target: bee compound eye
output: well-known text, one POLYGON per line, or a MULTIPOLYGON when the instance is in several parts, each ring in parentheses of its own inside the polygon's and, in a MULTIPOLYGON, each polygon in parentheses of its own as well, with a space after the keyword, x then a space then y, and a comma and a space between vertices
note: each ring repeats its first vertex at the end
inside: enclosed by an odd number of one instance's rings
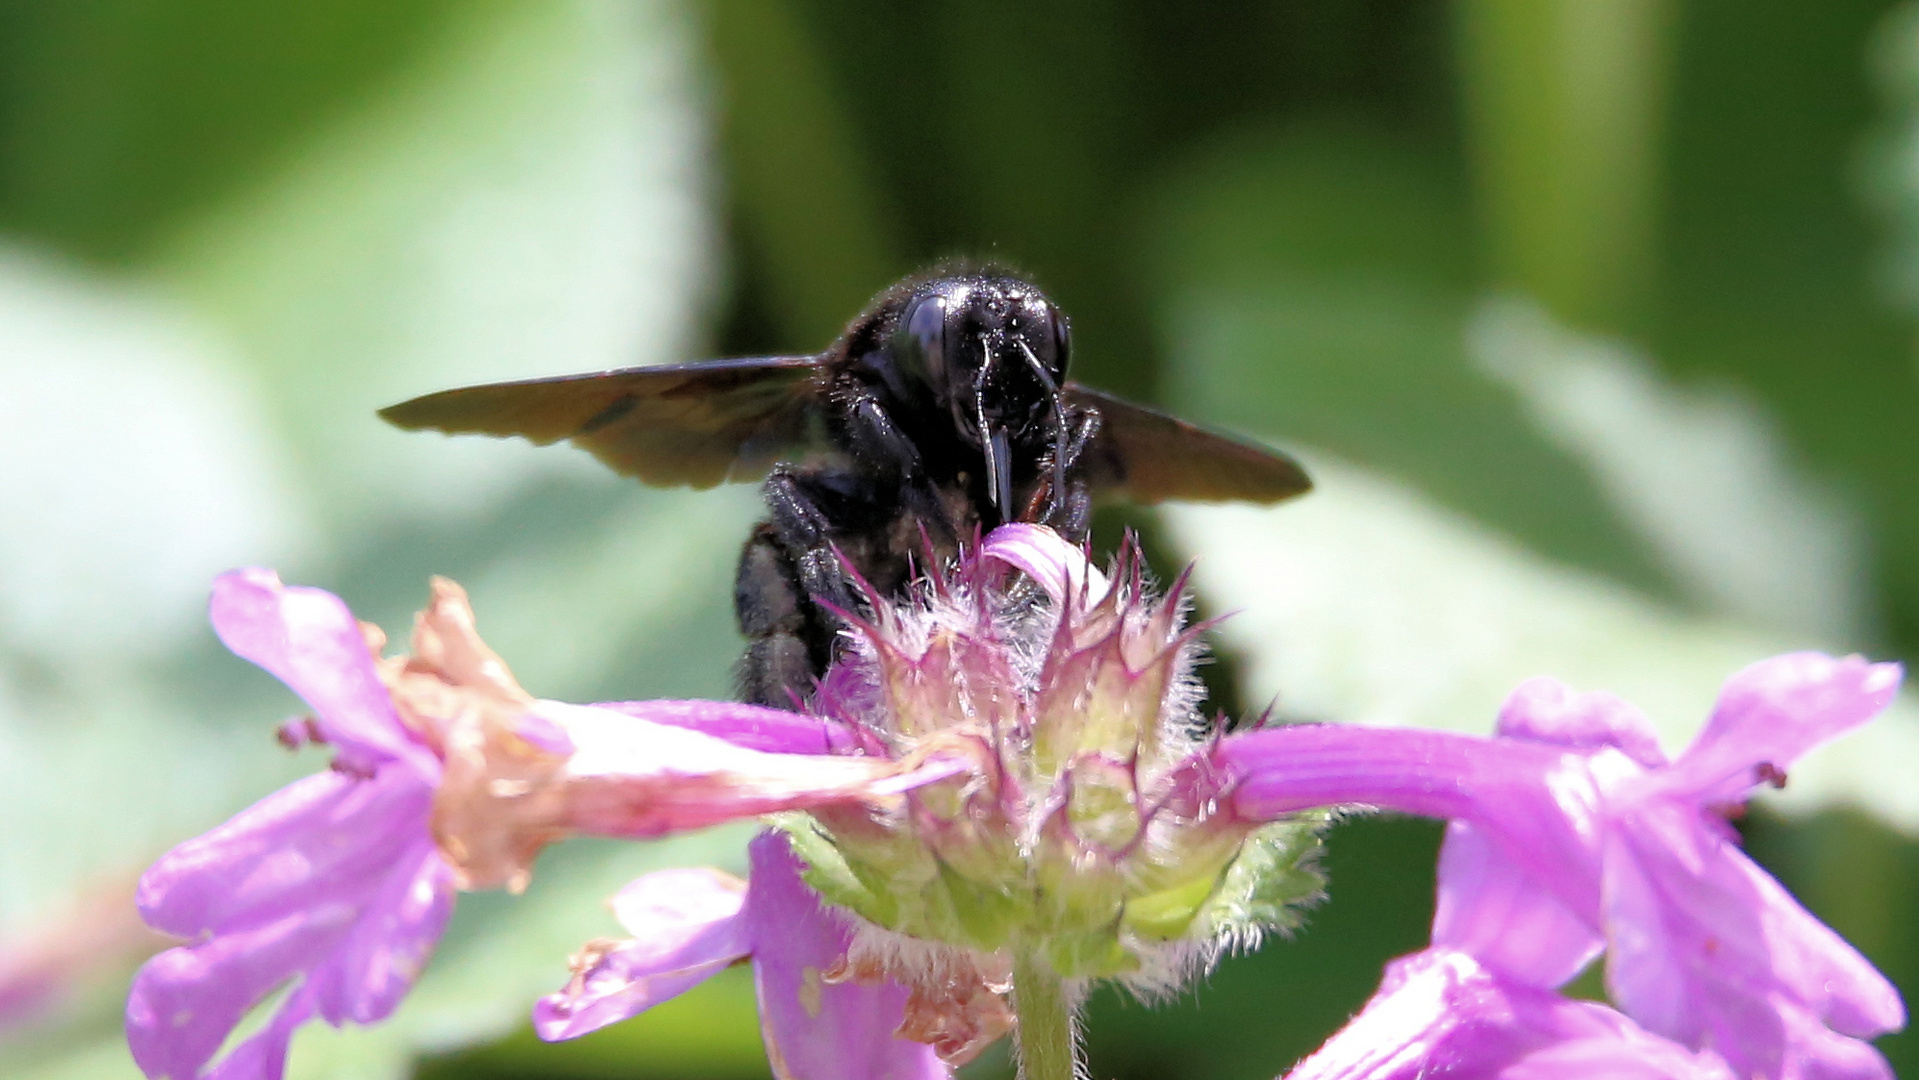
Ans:
POLYGON ((1056 375, 1063 375, 1069 363, 1071 344, 1070 324, 1066 316, 1057 309, 1051 309, 1049 313, 1055 354, 1053 366, 1056 375))
POLYGON ((906 335, 917 348, 929 373, 939 371, 944 365, 944 347, 945 305, 942 296, 932 295, 917 300, 908 311, 903 322, 906 335))

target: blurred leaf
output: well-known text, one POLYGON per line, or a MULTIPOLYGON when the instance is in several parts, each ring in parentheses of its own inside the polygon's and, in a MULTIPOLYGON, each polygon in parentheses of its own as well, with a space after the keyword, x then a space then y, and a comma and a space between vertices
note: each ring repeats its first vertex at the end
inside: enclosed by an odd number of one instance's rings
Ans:
POLYGON ((1661 593, 1674 587, 1643 544, 1608 506, 1605 494, 1581 464, 1538 432, 1512 393, 1474 368, 1465 352, 1465 329, 1474 304, 1462 198, 1444 164, 1359 125, 1327 123, 1220 144, 1184 163, 1155 189, 1145 216, 1146 251, 1161 276, 1154 306, 1168 353, 1167 399, 1183 414, 1284 440, 1305 440, 1413 482, 1445 503, 1501 528, 1543 552, 1661 593))
MULTIPOLYGON (((1919 379, 1914 376, 1911 318, 1888 309, 1874 285, 1877 239, 1856 195, 1857 164, 1875 112, 1863 64, 1872 34, 1897 5, 1891 0, 1836 0, 1811 5, 1785 0, 1693 0, 1682 9, 1671 100, 1659 318, 1648 351, 1679 380, 1712 379, 1750 388, 1776 420, 1785 442, 1857 508, 1871 541, 1872 571, 1886 645, 1910 657, 1919 649, 1919 499, 1913 498, 1919 461, 1919 379)), ((1897 43, 1897 27, 1885 48, 1912 50, 1913 38, 1897 43)))
POLYGON ((724 85, 723 122, 735 203, 753 253, 764 266, 763 292, 786 343, 772 348, 790 353, 823 349, 871 297, 904 271, 886 200, 847 116, 840 86, 792 0, 708 0, 707 11, 711 45, 724 85))
POLYGON ((225 715, 175 722, 182 701, 169 685, 134 665, 103 659, 89 663, 71 659, 37 686, 8 686, 0 720, 0 818, 9 824, 0 845, 0 945, 101 892, 117 893, 130 903, 135 875, 153 856, 301 772, 310 771, 313 761, 296 762, 270 738, 273 725, 291 712, 292 702, 269 704, 242 695, 228 702, 225 715), (237 738, 235 712, 250 704, 257 709, 250 732, 237 738))
POLYGON ((1480 211, 1497 285, 1529 292, 1561 318, 1583 327, 1615 329, 1640 323, 1656 266, 1661 150, 1675 4, 1668 0, 1626 0, 1600 4, 1577 0, 1464 0, 1458 5, 1460 64, 1480 211))
POLYGON ((447 0, 341 0, 315 5, 252 4, 233 0, 109 0, 90 4, 13 3, 0 10, 0 223, 82 255, 119 261, 139 253, 182 216, 217 201, 321 125, 375 93, 449 22, 461 5, 447 0))
POLYGON ((1542 433, 1586 465, 1620 516, 1648 543, 1697 607, 1794 638, 1841 647, 1862 644, 1871 621, 1863 535, 1849 505, 1806 477, 1751 392, 1739 386, 1676 387, 1667 383, 1644 355, 1618 342, 1575 335, 1528 301, 1505 298, 1484 303, 1468 330, 1469 349, 1478 368, 1513 389, 1542 433))
POLYGON ((301 554, 309 524, 304 498, 292 483, 285 452, 260 417, 260 394, 211 327, 165 296, 135 283, 99 278, 49 257, 0 246, 0 377, 9 389, 0 399, 0 502, 32 516, 0 534, 0 643, 31 654, 152 655, 197 626, 207 583, 219 571, 269 553, 301 554))
MULTIPOLYGON (((1669 753, 1683 749, 1706 718, 1722 681, 1751 662, 1798 645, 1727 623, 1685 614, 1601 579, 1551 562, 1387 479, 1316 455, 1308 459, 1320 486, 1310 499, 1271 511, 1242 507, 1176 507, 1168 514, 1171 529, 1197 557, 1196 579, 1216 600, 1242 609, 1219 633, 1243 658, 1248 701, 1276 701, 1281 715, 1339 722, 1436 727, 1487 734, 1506 695, 1528 677, 1550 675, 1581 689, 1613 691, 1647 712, 1669 753)), ((1919 759, 1919 704, 1908 695, 1875 724, 1807 756, 1792 772, 1792 784, 1770 804, 1793 814, 1847 804, 1919 835, 1919 782, 1909 763, 1919 759)))
MULTIPOLYGON (((1819 918, 1867 955, 1909 1000, 1919 981, 1919 927, 1910 915, 1919 898, 1919 844, 1867 816, 1849 811, 1829 811, 1791 822, 1766 813, 1753 814, 1742 828, 1749 854, 1771 871, 1819 918)), ((1919 1033, 1908 1028, 1874 1041, 1887 1056, 1896 1075, 1910 1076, 1919 1065, 1919 1033)))
POLYGON ((386 517, 469 513, 539 472, 589 469, 584 457, 399 432, 378 421, 373 410, 407 396, 457 384, 686 359, 711 276, 701 195, 703 148, 688 29, 668 0, 519 2, 470 7, 383 96, 317 134, 264 179, 185 226, 154 256, 148 268, 231 332, 262 375, 278 425, 292 438, 326 526, 350 534, 386 517))
POLYGON ((204 639, 204 591, 215 573, 260 554, 303 549, 304 505, 279 462, 280 449, 257 419, 256 397, 203 322, 146 288, 91 276, 50 259, 0 248, 0 374, 10 389, 0 402, 0 501, 16 510, 0 537, 0 618, 0 818, 9 824, 0 844, 0 950, 21 944, 21 936, 63 920, 69 905, 116 894, 130 899, 133 877, 144 860, 296 769, 267 737, 273 714, 256 715, 250 738, 234 741, 229 720, 240 710, 269 708, 270 699, 237 692, 211 715, 170 679, 169 659, 204 639))
POLYGON ((9 1074, 19 1080, 139 1080, 143 1076, 132 1061, 124 1040, 116 1033, 97 1037, 77 1046, 70 1045, 67 1053, 53 1059, 37 1061, 27 1064, 13 1063, 9 1074))
POLYGON ((1888 16, 1872 44, 1871 64, 1885 113, 1866 145, 1861 173, 1861 190, 1871 209, 1880 216, 1889 235, 1878 262, 1878 281, 1890 301, 1909 312, 1919 310, 1919 5, 1906 2, 1888 16))
MULTIPOLYGON (((1848 647, 1867 623, 1855 530, 1841 505, 1802 477, 1757 408, 1728 393, 1672 389, 1619 345, 1577 337, 1521 304, 1489 304, 1474 318, 1443 184, 1428 164, 1347 128, 1293 133, 1257 152, 1199 158, 1160 190, 1152 237, 1168 276, 1160 311, 1172 349, 1173 396, 1184 411, 1270 436, 1324 444, 1365 471, 1329 459, 1314 496, 1270 515, 1244 508, 1173 509, 1173 532, 1200 561, 1199 583, 1220 607, 1246 609, 1223 633, 1244 661, 1249 704, 1279 697, 1282 712, 1323 719, 1446 726, 1485 732, 1504 694, 1535 673, 1620 693, 1649 710, 1676 749, 1705 716, 1720 682, 1744 664, 1793 647, 1848 647), (1684 596, 1719 621, 1670 605, 1684 596)), ((1919 735, 1911 717, 1883 722, 1797 769, 1789 807, 1857 799, 1902 828, 1919 829, 1919 785, 1886 764, 1919 735)))
MULTIPOLYGON (((8 561, 36 572, 0 587, 1 816, 13 826, 0 850, 0 941, 59 915, 78 890, 125 889, 150 858, 311 766, 273 748, 270 727, 299 704, 273 681, 217 650, 199 618, 208 579, 234 561, 279 564, 291 579, 329 583, 397 630, 456 538, 477 574, 522 536, 561 534, 544 523, 431 514, 435 506, 479 510, 533 474, 570 470, 607 484, 583 499, 646 506, 576 455, 478 441, 452 446, 383 429, 370 410, 403 394, 475 379, 678 357, 693 336, 704 277, 699 131, 686 31, 666 4, 579 2, 475 5, 434 33, 387 97, 344 113, 244 193, 181 227, 145 267, 166 285, 88 277, 9 255, 0 305, 1 363, 19 365, 10 435, 31 443, 8 457, 31 465, 6 477, 4 495, 35 508, 35 527, 7 530, 8 561), (403 595, 358 596, 356 577, 370 565, 413 567, 403 595), (346 575, 301 573, 345 536, 346 575), (433 521, 407 534, 395 522, 417 516, 433 521), (475 546, 470 535, 484 522, 498 531, 475 546), (263 432, 290 432, 291 452, 263 432)), ((550 692, 614 686, 629 695, 660 685, 722 693, 735 643, 726 619, 727 552, 744 531, 740 499, 682 513, 660 494, 666 551, 615 542, 620 568, 583 556, 600 604, 588 614, 534 607, 525 618, 563 622, 599 650, 572 656, 550 692), (619 648, 662 633, 684 651, 667 670, 633 667, 619 648), (710 619, 679 619, 686 603, 712 606, 710 619)), ((143 101, 140 108, 212 108, 230 96, 143 101)), ((519 624, 510 605, 482 608, 498 624, 519 624)))
POLYGON ((490 643, 512 661, 525 684, 582 700, 646 697, 731 697, 731 671, 741 646, 732 614, 734 555, 763 509, 753 488, 743 485, 707 492, 647 491, 623 481, 615 512, 600 528, 570 544, 536 543, 501 559, 470 580, 475 604, 503 614, 484 623, 490 643))

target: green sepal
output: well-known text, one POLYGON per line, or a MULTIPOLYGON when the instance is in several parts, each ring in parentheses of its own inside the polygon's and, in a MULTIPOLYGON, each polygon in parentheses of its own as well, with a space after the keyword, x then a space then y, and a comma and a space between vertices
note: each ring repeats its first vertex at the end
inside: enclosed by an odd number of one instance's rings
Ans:
POLYGON ((897 900, 889 890, 872 881, 870 868, 856 866, 811 816, 803 813, 786 813, 770 816, 770 823, 787 835, 797 857, 805 864, 802 878, 828 902, 843 907, 880 926, 895 927, 901 916, 897 900))
POLYGON ((1326 811, 1312 811, 1261 827, 1248 837, 1209 900, 1200 908, 1195 922, 1208 937, 1251 937, 1267 930, 1292 930, 1303 921, 1303 910, 1324 895, 1325 879, 1316 862, 1322 849, 1321 832, 1331 817, 1326 811))
POLYGON ((1214 895, 1220 882, 1220 877, 1202 875, 1170 888, 1127 900, 1121 922, 1125 927, 1143 939, 1160 942, 1169 941, 1184 936, 1196 917, 1214 895))
POLYGON ((928 890, 941 889, 964 945, 985 951, 996 951, 1008 944, 1017 930, 1032 921, 1033 913, 1030 890, 1012 892, 973 880, 941 860, 937 880, 928 884, 928 890))

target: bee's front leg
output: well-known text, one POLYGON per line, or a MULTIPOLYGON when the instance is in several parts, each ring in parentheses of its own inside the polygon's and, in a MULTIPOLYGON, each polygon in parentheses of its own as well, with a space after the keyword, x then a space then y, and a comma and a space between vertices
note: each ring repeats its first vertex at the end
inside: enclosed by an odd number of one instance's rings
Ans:
POLYGON ((778 466, 767 479, 763 492, 771 515, 768 523, 792 563, 794 577, 802 597, 825 602, 844 611, 863 612, 864 600, 846 570, 834 542, 836 534, 857 523, 849 520, 850 507, 859 503, 858 495, 837 489, 850 478, 833 474, 813 474, 778 466))
POLYGON ((957 527, 948 513, 934 485, 927 477, 919 447, 899 426, 877 396, 867 390, 852 397, 847 410, 846 438, 853 453, 882 474, 889 474, 898 480, 901 500, 935 539, 953 543, 960 539, 957 527))
POLYGON ((1040 468, 1043 486, 1037 496, 1044 499, 1044 510, 1033 519, 1048 526, 1074 542, 1082 541, 1090 530, 1091 512, 1091 495, 1079 473, 1080 461, 1099 431, 1101 419, 1096 412, 1088 411, 1081 414, 1071 426, 1069 435, 1042 460, 1040 468))
POLYGON ((897 587, 883 559, 877 561, 872 532, 887 520, 873 508, 881 503, 870 478, 845 469, 779 467, 774 469, 762 490, 770 515, 743 552, 736 602, 743 630, 769 658, 751 662, 768 668, 776 663, 771 655, 777 650, 780 675, 769 705, 790 706, 789 690, 805 696, 836 655, 842 622, 836 612, 871 615, 862 576, 868 586, 885 593, 897 587), (795 644, 804 646, 805 678, 796 678, 800 654, 795 644), (762 593, 773 598, 755 607, 755 598, 762 593))

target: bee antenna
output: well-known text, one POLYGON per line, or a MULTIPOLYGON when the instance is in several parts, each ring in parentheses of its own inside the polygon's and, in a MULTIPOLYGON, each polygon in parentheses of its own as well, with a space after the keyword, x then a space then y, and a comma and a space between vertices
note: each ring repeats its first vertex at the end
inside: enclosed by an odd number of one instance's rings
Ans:
POLYGON ((1052 468, 1052 501, 1055 512, 1063 508, 1066 495, 1065 461, 1067 437, 1067 421, 1062 394, 1058 385, 1025 341, 1018 341, 1017 345, 1032 370, 1047 390, 1051 401, 1054 424, 1054 440, 1052 468))

